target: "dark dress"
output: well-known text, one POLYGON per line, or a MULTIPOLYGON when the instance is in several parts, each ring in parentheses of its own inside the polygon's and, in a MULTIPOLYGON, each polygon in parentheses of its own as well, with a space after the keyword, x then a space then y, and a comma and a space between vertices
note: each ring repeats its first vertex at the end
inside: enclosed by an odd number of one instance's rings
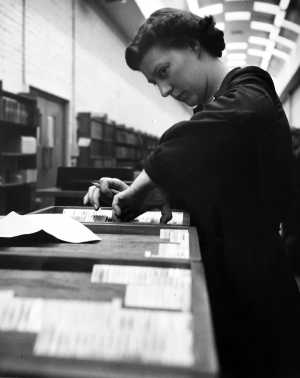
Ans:
POLYGON ((278 231, 280 223, 285 219, 291 194, 292 155, 289 125, 269 74, 257 67, 235 68, 226 76, 212 103, 197 109, 190 121, 177 123, 164 133, 157 148, 145 163, 145 169, 151 179, 173 197, 179 198, 189 212, 198 230, 202 256, 206 274, 221 365, 225 371, 235 371, 238 377, 298 376, 296 342, 300 342, 299 333, 300 313, 299 293, 289 268, 278 231))

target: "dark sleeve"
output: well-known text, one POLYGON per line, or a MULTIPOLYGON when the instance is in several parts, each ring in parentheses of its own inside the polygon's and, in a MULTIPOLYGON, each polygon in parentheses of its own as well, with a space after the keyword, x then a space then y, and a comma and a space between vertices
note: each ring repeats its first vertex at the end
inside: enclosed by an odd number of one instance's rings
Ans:
POLYGON ((145 170, 154 182, 163 187, 168 191, 179 191, 183 183, 189 184, 193 184, 192 180, 197 179, 202 170, 209 172, 213 175, 216 168, 216 159, 220 155, 223 143, 229 143, 230 134, 228 129, 246 127, 256 110, 253 106, 246 105, 248 101, 238 91, 232 90, 204 108, 201 112, 195 114, 191 120, 176 124, 163 135, 157 148, 149 157, 146 161, 145 166, 145 170))

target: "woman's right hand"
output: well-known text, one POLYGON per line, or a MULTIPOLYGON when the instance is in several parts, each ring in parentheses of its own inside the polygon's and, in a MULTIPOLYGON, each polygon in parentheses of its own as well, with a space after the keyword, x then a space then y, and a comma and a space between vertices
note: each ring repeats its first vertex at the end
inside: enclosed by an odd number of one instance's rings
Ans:
POLYGON ((99 209, 100 205, 100 199, 106 201, 112 201, 114 195, 127 189, 128 185, 124 182, 119 179, 115 178, 106 177, 102 177, 97 183, 97 185, 93 185, 89 187, 87 192, 83 198, 83 205, 91 204, 95 209, 95 210, 99 209))

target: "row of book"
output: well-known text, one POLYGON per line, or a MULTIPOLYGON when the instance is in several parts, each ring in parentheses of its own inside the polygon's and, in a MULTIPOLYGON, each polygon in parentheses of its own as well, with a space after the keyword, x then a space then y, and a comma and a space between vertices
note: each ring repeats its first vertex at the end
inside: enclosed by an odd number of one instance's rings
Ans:
POLYGON ((118 166, 126 161, 126 166, 130 166, 134 167, 142 162, 147 155, 155 148, 158 142, 158 137, 145 133, 115 122, 109 119, 106 114, 86 112, 82 112, 77 115, 78 127, 78 133, 77 131, 79 152, 77 165, 81 167, 87 166, 92 167, 103 167, 101 158, 111 158, 110 167, 118 166))
POLYGON ((0 97, 0 120, 3 121, 10 122, 18 124, 27 125, 28 121, 29 113, 27 108, 26 105, 12 98, 6 97, 7 96, 4 96, 0 97))

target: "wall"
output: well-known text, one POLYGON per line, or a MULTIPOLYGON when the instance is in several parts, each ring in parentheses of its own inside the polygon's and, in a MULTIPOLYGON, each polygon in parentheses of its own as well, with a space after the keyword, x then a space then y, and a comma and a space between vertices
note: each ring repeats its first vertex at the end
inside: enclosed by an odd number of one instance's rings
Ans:
POLYGON ((189 118, 190 114, 185 108, 174 100, 161 98, 157 90, 148 85, 142 75, 127 68, 124 59, 124 49, 126 45, 123 38, 103 13, 92 0, 0 0, 0 78, 3 82, 4 89, 15 92, 26 91, 32 86, 62 98, 69 102, 67 122, 68 136, 67 147, 69 162, 71 154, 76 153, 76 113, 81 111, 104 112, 113 120, 153 134, 159 135, 171 125, 180 120, 189 118))
POLYGON ((275 83, 276 89, 279 95, 281 95, 283 91, 284 91, 290 80, 293 76, 294 74, 297 70, 300 64, 300 38, 298 35, 298 38, 296 42, 296 45, 293 51, 290 56, 290 59, 284 64, 283 68, 279 73, 278 77, 276 79, 275 83))
POLYGON ((300 87, 299 87, 291 94, 290 99, 290 124, 295 127, 300 128, 300 87))

